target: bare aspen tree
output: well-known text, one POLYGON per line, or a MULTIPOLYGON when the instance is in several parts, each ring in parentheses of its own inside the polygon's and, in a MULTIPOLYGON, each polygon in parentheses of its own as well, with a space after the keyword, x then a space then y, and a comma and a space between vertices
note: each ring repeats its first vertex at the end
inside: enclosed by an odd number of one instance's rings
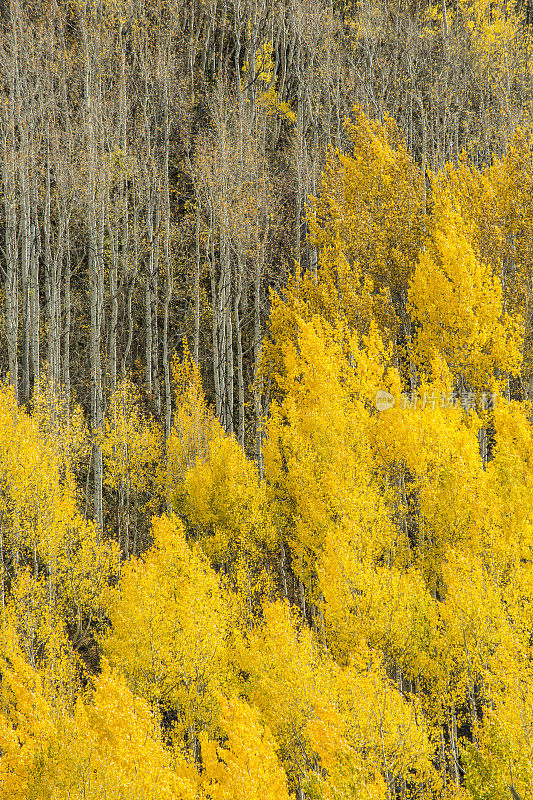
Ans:
POLYGON ((72 320, 71 299, 71 243, 69 231, 70 217, 66 204, 63 200, 62 209, 62 216, 64 220, 65 229, 65 256, 63 290, 63 298, 64 316, 62 338, 62 388, 67 406, 70 405, 71 392, 70 381, 70 337, 72 320))
POLYGON ((18 115, 18 43, 16 9, 14 4, 10 4, 9 35, 4 67, 8 85, 7 94, 2 105, 1 126, 2 148, 2 174, 4 217, 4 260, 3 273, 5 300, 5 330, 6 334, 9 378, 16 396, 18 396, 18 333, 19 323, 18 308, 19 286, 18 261, 18 244, 17 229, 18 225, 16 181, 17 167, 16 122, 18 115))
POLYGON ((30 370, 31 335, 32 326, 31 279, 31 259, 32 237, 31 214, 31 187, 33 175, 36 170, 36 149, 39 145, 37 131, 39 120, 34 96, 37 88, 47 88, 44 77, 45 87, 39 86, 39 49, 32 46, 39 44, 38 31, 25 30, 21 20, 21 9, 13 3, 12 10, 13 55, 17 89, 15 89, 18 137, 18 157, 17 192, 19 212, 18 248, 20 264, 22 337, 20 358, 21 398, 27 404, 31 393, 30 370))
MULTIPOLYGON (((61 288, 64 254, 64 229, 66 221, 61 211, 61 204, 58 194, 62 191, 59 185, 56 198, 58 225, 52 226, 52 203, 51 174, 54 142, 50 141, 52 134, 50 123, 48 123, 46 131, 45 181, 43 225, 45 292, 47 313, 48 340, 47 359, 50 371, 50 378, 53 395, 59 395, 61 375, 61 288)), ((58 166, 57 162, 54 167, 58 166)))
POLYGON ((138 191, 138 176, 137 171, 135 167, 132 176, 130 193, 131 197, 132 211, 132 229, 131 234, 133 243, 132 248, 132 256, 133 264, 129 267, 124 279, 126 286, 125 309, 125 315, 127 322, 127 339, 124 348, 121 361, 121 374, 123 379, 127 377, 129 359, 133 340, 133 332, 134 324, 132 307, 132 303, 139 267, 139 254, 138 250, 139 234, 139 215, 138 208, 139 204, 138 191))
MULTIPOLYGON (((32 241, 31 222, 31 200, 30 177, 28 167, 28 159, 21 159, 20 180, 20 223, 21 257, 22 309, 22 371, 21 394, 23 401, 28 402, 30 397, 30 350, 31 328, 31 245, 32 241)), ((27 154, 29 150, 29 144, 25 135, 25 147, 27 154)))
MULTIPOLYGON (((110 307, 109 324, 108 347, 108 359, 107 370, 109 378, 109 390, 111 394, 115 391, 117 383, 117 335, 118 313, 118 270, 119 254, 118 227, 115 220, 111 221, 112 212, 110 208, 111 204, 108 196, 107 204, 108 208, 107 221, 108 237, 111 254, 109 268, 109 299, 110 307)), ((120 198, 119 203, 121 205, 122 198, 120 198)))
POLYGON ((93 95, 93 89, 91 71, 92 43, 89 39, 92 21, 80 15, 80 26, 83 48, 84 125, 87 152, 88 192, 88 260, 90 303, 90 355, 91 377, 91 423, 94 436, 93 449, 94 513, 99 530, 103 531, 103 468, 102 453, 98 438, 103 428, 103 405, 101 348, 101 335, 104 294, 104 285, 103 245, 105 210, 101 182, 98 175, 98 159, 95 126, 95 105, 96 99, 93 95))
POLYGON ((140 53, 143 86, 144 90, 142 98, 142 126, 141 130, 143 153, 142 161, 146 238, 146 250, 144 262, 145 306, 145 382, 147 395, 153 400, 156 412, 160 413, 159 347, 158 338, 158 315, 159 311, 158 290, 159 251, 160 245, 160 181, 155 118, 156 112, 152 105, 150 85, 151 77, 150 54, 145 46, 140 53))
MULTIPOLYGON (((163 254, 165 273, 165 290, 163 310, 162 353, 164 376, 165 418, 165 441, 170 437, 172 414, 172 398, 170 376, 169 336, 169 316, 172 293, 172 276, 170 246, 170 221, 171 217, 169 172, 170 142, 169 83, 170 78, 168 67, 165 63, 164 82, 164 145, 163 190, 162 202, 163 208, 163 254)), ((195 362, 198 363, 198 347, 195 339, 195 362)), ((195 300, 199 305, 199 290, 195 300)))
MULTIPOLYGON (((31 316, 30 351, 32 372, 34 382, 39 380, 40 376, 40 306, 39 283, 39 266, 41 251, 38 212, 38 193, 35 175, 32 180, 31 195, 31 240, 32 244, 30 252, 30 312, 31 316)), ((68 308, 70 312, 70 301, 68 308)))

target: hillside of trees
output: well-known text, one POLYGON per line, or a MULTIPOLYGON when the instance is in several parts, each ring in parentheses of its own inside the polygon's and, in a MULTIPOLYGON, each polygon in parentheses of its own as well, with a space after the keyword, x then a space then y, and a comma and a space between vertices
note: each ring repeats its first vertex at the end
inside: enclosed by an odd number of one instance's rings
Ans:
POLYGON ((0 0, 0 798, 17 800, 528 800, 533 788, 533 6, 522 0, 0 0))

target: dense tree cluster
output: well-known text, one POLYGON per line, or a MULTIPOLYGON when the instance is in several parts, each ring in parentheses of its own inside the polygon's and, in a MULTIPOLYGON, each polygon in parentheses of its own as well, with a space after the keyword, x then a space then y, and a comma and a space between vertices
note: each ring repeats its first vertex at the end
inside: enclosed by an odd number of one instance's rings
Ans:
POLYGON ((530 7, 494 0, 395 3, 234 0, 8 0, 0 5, 0 267, 3 284, 0 407, 0 794, 11 800, 145 800, 392 799, 497 800, 533 791, 533 340, 533 69, 530 7))

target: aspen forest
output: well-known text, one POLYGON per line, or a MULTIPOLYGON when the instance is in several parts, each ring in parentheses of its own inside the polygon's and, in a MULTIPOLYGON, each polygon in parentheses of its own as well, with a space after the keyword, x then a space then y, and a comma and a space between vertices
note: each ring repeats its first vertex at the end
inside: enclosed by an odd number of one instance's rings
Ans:
POLYGON ((533 793, 533 0, 0 0, 0 800, 531 800, 533 793))

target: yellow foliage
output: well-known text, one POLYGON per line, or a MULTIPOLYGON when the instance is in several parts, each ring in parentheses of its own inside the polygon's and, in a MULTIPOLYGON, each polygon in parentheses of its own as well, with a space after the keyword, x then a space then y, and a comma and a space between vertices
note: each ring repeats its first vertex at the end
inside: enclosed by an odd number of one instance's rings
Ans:
POLYGON ((134 697, 121 679, 106 668, 96 683, 91 698, 86 701, 79 699, 73 710, 45 697, 39 675, 15 652, 2 660, 2 710, 0 714, 0 782, 5 800, 91 800, 196 800, 196 773, 180 756, 174 761, 162 745, 158 723, 146 702, 134 697))
POLYGON ((388 793, 387 778, 407 782, 414 794, 422 785, 428 797, 441 786, 431 763, 433 748, 424 725, 419 718, 420 711, 416 703, 408 704, 378 664, 369 663, 364 671, 350 666, 342 670, 329 667, 327 681, 319 697, 315 699, 314 714, 307 726, 308 733, 326 771, 326 776, 321 782, 326 800, 337 800, 349 796, 383 799, 388 793))
POLYGON ((30 418, 25 411, 17 407, 11 389, 3 386, 0 390, 0 460, 2 467, 0 478, 0 545, 3 561, 1 592, 2 607, 8 602, 9 586, 14 594, 10 608, 22 637, 22 644, 32 664, 37 662, 36 645, 24 618, 32 619, 35 610, 35 626, 40 629, 39 647, 46 647, 47 636, 53 637, 52 624, 61 618, 68 627, 76 644, 82 645, 93 620, 102 611, 102 593, 117 567, 117 552, 112 543, 101 541, 93 524, 85 520, 78 511, 74 477, 70 469, 70 458, 74 458, 75 444, 82 427, 80 422, 69 423, 67 411, 46 406, 46 399, 36 398, 36 419, 30 418), (56 442, 64 432, 66 440, 61 447, 56 442))
POLYGON ((259 594, 269 593, 272 589, 271 580, 265 569, 269 554, 278 542, 268 507, 264 485, 260 481, 255 464, 248 460, 234 438, 226 435, 211 410, 207 408, 196 366, 186 361, 174 371, 178 386, 176 415, 167 447, 168 475, 168 489, 172 505, 186 522, 190 533, 199 539, 202 547, 214 566, 224 568, 232 585, 244 602, 246 611, 251 612, 259 594))
POLYGON ((390 547, 391 530, 384 512, 384 505, 371 474, 372 455, 367 433, 370 417, 369 404, 374 402, 377 387, 399 386, 395 371, 386 372, 388 355, 375 328, 360 341, 341 320, 334 326, 317 316, 306 320, 304 304, 291 308, 291 297, 287 303, 275 301, 272 314, 272 345, 265 347, 265 366, 272 380, 274 396, 266 426, 268 437, 264 451, 265 475, 278 520, 291 547, 293 568, 315 596, 319 593, 313 584, 317 558, 329 536, 331 541, 349 539, 359 558, 365 555, 376 558, 390 547), (290 337, 283 334, 290 325, 292 329, 290 337))
POLYGON ((459 0, 455 14, 469 34, 469 45, 472 55, 472 68, 480 81, 493 82, 502 87, 502 94, 505 90, 504 87, 517 72, 520 50, 523 46, 525 37, 521 35, 519 18, 514 9, 503 0, 492 2, 488 0, 459 0))
POLYGON ((264 624, 249 634, 238 655, 239 664, 248 673, 244 689, 273 733, 292 786, 302 786, 312 792, 320 791, 323 798, 339 798, 348 796, 380 798, 386 796, 386 783, 382 776, 388 772, 400 780, 408 776, 411 784, 434 783, 435 777, 431 764, 432 745, 423 726, 417 718, 419 711, 408 705, 364 646, 354 646, 352 665, 340 668, 320 649, 309 631, 299 625, 286 604, 276 603, 266 607, 264 624))
POLYGON ((104 458, 105 470, 104 484, 117 492, 122 484, 126 492, 135 497, 152 488, 154 480, 154 473, 161 458, 161 447, 160 434, 154 423, 143 414, 140 407, 140 395, 138 389, 127 380, 123 380, 119 385, 107 404, 106 416, 101 446, 104 458))
POLYGON ((426 249, 420 256, 409 287, 409 306, 416 329, 413 354, 414 360, 424 370, 436 356, 442 355, 455 378, 464 380, 468 385, 477 389, 492 387, 496 370, 516 375, 521 362, 520 321, 504 312, 500 280, 477 256, 469 240, 468 230, 458 214, 445 204, 436 215, 434 235, 428 242, 426 249))
POLYGON ((309 631, 298 624, 287 604, 279 601, 264 607, 264 624, 248 632, 246 640, 242 640, 236 651, 236 659, 239 667, 248 677, 243 688, 251 703, 260 710, 262 719, 274 735, 278 753, 293 787, 303 782, 306 776, 317 767, 316 756, 313 750, 306 727, 312 711, 316 688, 319 660, 318 648, 309 631))
POLYGON ((495 161, 487 172, 487 176, 494 188, 495 198, 493 205, 501 244, 497 252, 500 258, 500 268, 507 306, 514 314, 521 314, 526 323, 523 347, 524 371, 530 381, 533 370, 531 351, 532 334, 531 325, 531 277, 533 273, 532 252, 533 192, 533 162, 531 154, 532 130, 529 126, 518 127, 503 159, 495 161))
MULTIPOLYGON (((123 381, 109 400, 101 437, 107 493, 117 497, 120 550, 130 556, 130 530, 139 511, 165 498, 173 513, 153 520, 153 548, 119 567, 119 554, 78 511, 74 474, 89 454, 83 415, 42 382, 35 390, 32 417, 16 405, 11 389, 0 387, 0 526, 1 588, 0 787, 7 800, 255 800, 287 800, 291 791, 314 800, 438 798, 442 800, 503 800, 512 785, 524 797, 533 790, 533 639, 533 439, 530 407, 499 395, 527 389, 530 329, 533 168, 530 130, 519 130, 505 157, 480 171, 463 159, 433 178, 428 199, 425 175, 408 154, 392 121, 372 122, 358 109, 346 127, 354 153, 329 152, 322 188, 309 211, 310 246, 319 249, 317 268, 295 273, 282 297, 274 294, 258 380, 267 389, 270 407, 264 422, 264 480, 232 436, 227 436, 206 401, 198 369, 189 356, 174 364, 175 414, 166 449, 133 384, 123 381), (98 677, 89 678, 80 657, 104 622, 110 626, 98 639, 103 658, 98 677), (492 406, 462 408, 456 397, 465 390, 496 390, 492 406), (416 404, 400 398, 407 385, 422 400, 416 404), (377 390, 388 393, 389 409, 377 403, 377 390), (285 599, 274 601, 278 584, 285 599)), ((446 18, 439 3, 420 13, 432 32, 441 25, 443 46, 453 52, 448 26, 464 26, 476 74, 503 81, 508 73, 501 46, 516 58, 516 17, 500 2, 458 0, 446 18)), ((240 243, 245 262, 259 242, 244 178, 212 206, 223 216, 237 197, 245 224, 227 227, 228 243, 240 243)), ((294 122, 294 114, 276 93, 272 43, 257 41, 255 70, 259 105, 294 122)), ((374 12, 354 30, 357 36, 378 31, 374 12)), ((115 150, 113 171, 124 169, 126 155, 115 150)), ((243 176, 251 162, 247 149, 238 160, 243 176)))
POLYGON ((175 398, 176 408, 173 419, 172 431, 167 444, 168 478, 168 487, 169 497, 172 503, 180 503, 179 489, 183 484, 187 471, 194 467, 198 459, 205 460, 208 453, 208 445, 219 425, 218 421, 206 402, 198 368, 187 353, 183 361, 173 363, 173 380, 175 388, 175 398))
MULTIPOLYGON (((320 191, 313 203, 313 208, 308 220, 312 243, 321 250, 324 267, 331 272, 331 266, 346 263, 362 275, 370 276, 377 289, 386 288, 393 293, 405 292, 407 284, 423 242, 425 219, 425 190, 423 173, 408 153, 401 139, 400 131, 391 119, 386 118, 383 124, 369 120, 361 110, 355 108, 352 121, 346 120, 346 130, 353 147, 353 155, 346 155, 334 150, 329 153, 320 191)), ((338 285, 339 293, 344 291, 341 270, 338 285)))
POLYGON ((138 511, 150 509, 155 512, 163 498, 164 470, 162 462, 162 436, 154 421, 142 411, 139 391, 130 381, 122 380, 108 402, 102 434, 98 438, 102 452, 104 465, 104 484, 117 495, 118 545, 129 558, 131 538, 133 541, 134 556, 137 548, 138 511))
POLYGON ((37 422, 42 440, 47 442, 60 457, 62 472, 67 469, 72 470, 77 469, 90 458, 91 443, 87 424, 80 406, 75 403, 68 404, 66 398, 62 393, 54 392, 51 382, 41 377, 34 387, 31 403, 31 417, 37 422))
POLYGON ((34 787, 39 784, 50 752, 56 747, 56 729, 52 712, 43 694, 39 674, 15 651, 8 659, 2 652, 2 681, 1 685, 2 707, 0 718, 0 746, 2 754, 0 761, 0 784, 2 788, 2 796, 8 800, 27 800, 34 787))
POLYGON ((508 403, 500 399, 494 410, 493 418, 495 445, 493 458, 487 466, 487 479, 484 498, 487 520, 490 526, 490 537, 485 540, 485 548, 491 552, 490 568, 496 580, 505 579, 516 572, 518 564, 530 564, 533 559, 533 505, 531 501, 533 484, 533 441, 529 411, 516 402, 508 403))
POLYGON ((408 512, 409 494, 416 493, 420 514, 418 535, 411 545, 421 555, 429 549, 432 541, 454 543, 459 539, 464 542, 471 532, 461 537, 462 526, 457 523, 463 515, 472 517, 476 481, 481 478, 482 468, 477 435, 481 422, 472 409, 467 416, 459 404, 448 409, 441 399, 450 395, 449 390, 442 392, 443 383, 435 382, 427 385, 421 395, 425 395, 427 402, 424 409, 421 402, 417 409, 403 409, 399 402, 391 409, 379 415, 372 433, 377 458, 387 471, 387 480, 396 494, 395 507, 400 519, 408 512))
MULTIPOLYGON (((503 157, 493 159, 492 164, 481 170, 469 164, 464 153, 457 167, 448 163, 442 173, 432 176, 437 214, 436 224, 439 224, 440 209, 447 207, 458 213, 464 224, 464 230, 470 243, 475 244, 476 256, 498 276, 502 285, 502 301, 507 312, 525 322, 522 347, 525 371, 529 378, 531 371, 531 331, 530 320, 532 264, 531 260, 533 207, 531 201, 533 185, 533 165, 531 157, 531 125, 517 127, 503 157)), ((496 18, 502 10, 497 9, 496 18)))
POLYGON ((178 736, 184 737, 212 727, 216 704, 216 693, 224 682, 227 668, 225 607, 218 579, 199 549, 187 545, 182 524, 176 519, 164 516, 153 520, 154 545, 143 559, 133 560, 123 567, 119 587, 111 592, 109 610, 112 628, 102 643, 105 652, 114 667, 121 670, 134 692, 157 704, 163 710, 172 710, 176 718, 178 736))
POLYGON ((288 800, 286 775, 280 765, 275 750, 275 744, 268 729, 261 724, 258 711, 242 700, 233 695, 228 698, 220 697, 221 714, 220 725, 226 736, 224 747, 219 746, 213 741, 208 741, 205 735, 201 738, 204 771, 202 779, 207 796, 213 800, 288 800))
MULTIPOLYGON (((255 74, 253 79, 262 89, 257 101, 259 105, 265 108, 268 114, 277 114, 295 124, 296 118, 295 113, 286 102, 281 99, 278 92, 275 87, 278 78, 274 74, 275 66, 273 60, 273 46, 271 42, 265 39, 256 49, 255 54, 255 74)), ((249 63, 245 63, 243 68, 247 79, 251 79, 249 67, 249 63)))

